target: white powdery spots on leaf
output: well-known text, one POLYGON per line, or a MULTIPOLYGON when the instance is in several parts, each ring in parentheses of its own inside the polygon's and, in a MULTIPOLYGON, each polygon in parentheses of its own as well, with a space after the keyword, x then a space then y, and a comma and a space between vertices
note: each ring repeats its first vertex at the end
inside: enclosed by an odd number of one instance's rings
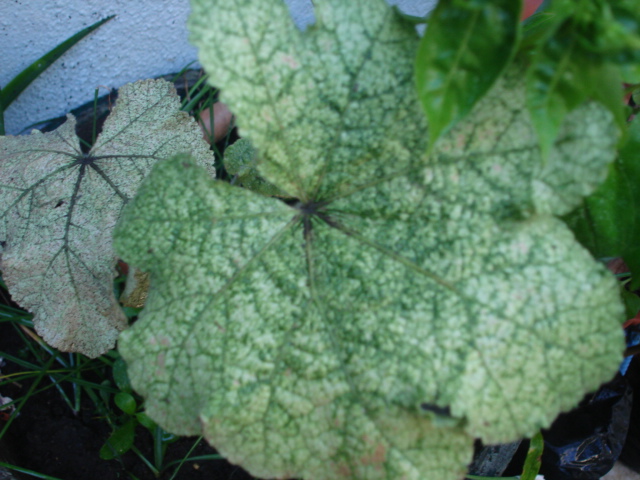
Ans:
POLYGON ((565 215, 578 206, 582 198, 592 193, 606 177, 609 164, 616 154, 616 148, 618 133, 612 121, 611 113, 595 103, 589 103, 571 112, 567 117, 556 142, 557 148, 553 148, 546 163, 540 166, 536 174, 536 181, 533 185, 537 211, 565 215), (583 120, 589 118, 588 123, 583 120))
POLYGON ((508 72, 472 113, 437 144, 425 160, 425 123, 413 92, 412 67, 417 40, 413 29, 396 18, 382 1, 317 0, 318 24, 302 34, 294 29, 279 0, 258 0, 195 2, 191 27, 202 56, 238 117, 240 127, 258 149, 260 175, 297 198, 286 203, 210 180, 183 157, 158 165, 127 212, 115 238, 118 250, 131 263, 152 271, 152 291, 140 320, 121 340, 121 353, 130 364, 132 383, 147 397, 148 413, 168 429, 201 433, 222 453, 260 477, 387 480, 456 479, 462 476, 477 435, 487 442, 511 440, 535 431, 615 372, 623 343, 616 317, 620 312, 615 283, 575 242, 562 223, 551 217, 599 177, 602 164, 582 165, 571 178, 572 151, 595 150, 608 160, 610 140, 598 142, 584 126, 592 117, 609 133, 610 119, 586 106, 584 119, 572 118, 544 167, 526 111, 519 72, 508 72), (428 407, 450 407, 451 415, 432 413, 428 407), (148 341, 169 334, 169 344, 148 341))
POLYGON ((252 16, 243 20, 254 28, 227 29, 225 18, 236 18, 238 12, 221 1, 213 8, 195 3, 190 25, 193 40, 201 49, 201 63, 219 74, 215 79, 217 86, 224 86, 222 95, 239 119, 240 130, 261 152, 260 171, 265 178, 298 198, 308 199, 314 194, 322 196, 349 179, 360 178, 361 183, 388 173, 411 156, 407 153, 397 156, 375 144, 381 138, 394 138, 408 153, 413 147, 426 148, 423 137, 415 135, 414 126, 424 127, 424 117, 416 101, 411 70, 417 44, 416 32, 397 24, 391 10, 382 2, 369 2, 365 8, 357 2, 320 2, 317 14, 318 23, 303 34, 297 31, 287 15, 273 14, 285 8, 280 0, 251 3, 252 16), (246 63, 225 53, 240 46, 239 53, 249 50, 246 63), (211 34, 210 22, 220 22, 224 27, 211 34), (390 60, 398 65, 393 69, 386 68, 390 60), (378 168, 367 170, 366 165, 375 163, 378 168), (263 49, 270 49, 271 55, 259 54, 263 49), (389 161, 377 162, 380 154, 389 161))
POLYGON ((599 327, 592 329, 590 325, 602 325, 597 312, 607 309, 612 321, 622 312, 614 302, 617 287, 614 280, 600 267, 590 262, 588 254, 579 246, 561 222, 548 217, 541 216, 519 225, 495 242, 493 250, 485 260, 490 264, 495 258, 510 270, 502 268, 490 276, 481 274, 466 281, 465 289, 469 295, 476 293, 477 305, 473 309, 476 320, 473 347, 453 409, 458 415, 465 411, 477 413, 467 415, 470 433, 496 443, 509 440, 516 424, 524 436, 530 435, 553 420, 557 412, 569 408, 580 400, 585 392, 593 390, 610 374, 620 358, 620 350, 609 345, 620 345, 620 332, 610 327, 606 333, 599 327))
POLYGON ((0 238, 6 245, 2 260, 3 275, 15 300, 35 313, 34 322, 37 330, 48 343, 64 351, 78 351, 94 358, 112 348, 119 331, 126 327, 126 320, 113 293, 116 257, 111 244, 111 235, 123 206, 133 195, 153 164, 163 156, 183 151, 191 152, 212 173, 212 160, 197 125, 182 112, 173 85, 164 81, 142 81, 122 88, 116 107, 105 123, 104 129, 88 154, 82 153, 75 132, 75 120, 71 115, 65 124, 53 132, 22 137, 0 137, 1 178, 0 197, 3 205, 0 238))

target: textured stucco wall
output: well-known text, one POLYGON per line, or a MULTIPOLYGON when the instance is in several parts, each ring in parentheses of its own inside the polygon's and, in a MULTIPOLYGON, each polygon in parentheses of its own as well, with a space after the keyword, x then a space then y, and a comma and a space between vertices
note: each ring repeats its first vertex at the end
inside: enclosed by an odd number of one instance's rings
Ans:
MULTIPOLYGON (((99 20, 113 14, 118 16, 102 26, 64 55, 25 91, 5 112, 5 124, 8 134, 15 134, 31 124, 61 115, 93 98, 95 88, 99 86, 115 88, 132 81, 178 71, 197 58, 197 52, 188 42, 188 33, 185 26, 189 11, 189 0, 38 0, 0 0, 0 42, 3 52, 0 58, 0 86, 4 85, 19 72, 66 38, 99 20)), ((287 0, 296 23, 302 28, 313 22, 311 0, 287 0)), ((415 15, 425 15, 433 6, 436 0, 388 0, 406 12, 415 15)), ((100 95, 106 93, 106 89, 101 88, 100 95)))

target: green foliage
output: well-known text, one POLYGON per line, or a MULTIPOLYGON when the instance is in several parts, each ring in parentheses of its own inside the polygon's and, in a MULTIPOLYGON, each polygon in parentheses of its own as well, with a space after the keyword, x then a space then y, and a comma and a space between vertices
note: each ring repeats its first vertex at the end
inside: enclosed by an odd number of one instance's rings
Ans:
POLYGON ((531 438, 529 447, 525 461, 522 474, 520 478, 522 480, 534 480, 539 473, 544 446, 544 440, 541 432, 539 432, 531 438))
POLYGON ((567 115, 589 99, 598 100, 612 112, 619 126, 623 129, 625 119, 620 101, 622 78, 631 83, 640 83, 636 66, 640 61, 640 15, 634 2, 626 1, 612 3, 605 0, 590 1, 556 0, 550 3, 549 8, 529 19, 523 29, 523 39, 519 42, 519 1, 457 0, 439 2, 421 44, 416 61, 416 76, 419 95, 429 120, 431 148, 438 137, 467 114, 514 58, 518 64, 524 66, 527 85, 524 93, 544 158, 548 155, 567 115))
POLYGON ((114 404, 121 411, 121 415, 115 416, 112 421, 113 431, 99 452, 100 457, 105 460, 117 459, 132 449, 152 471, 157 477, 167 466, 164 459, 168 446, 180 438, 165 431, 160 427, 145 413, 141 399, 134 394, 127 376, 125 364, 120 357, 113 362, 112 373, 114 381, 119 390, 112 398, 114 404), (137 426, 147 430, 153 441, 154 458, 153 462, 148 461, 135 446, 136 430, 137 426))
MULTIPOLYGON (((37 401, 36 397, 46 390, 55 389, 74 416, 79 416, 81 410, 94 409, 94 419, 100 419, 111 426, 113 433, 105 441, 105 445, 100 453, 102 458, 122 461, 120 457, 130 449, 140 463, 146 465, 153 474, 157 476, 164 472, 173 471, 173 479, 185 462, 192 460, 191 452, 176 461, 167 461, 165 454, 177 437, 164 431, 144 413, 143 400, 133 392, 126 371, 126 365, 115 350, 95 359, 89 359, 79 354, 70 354, 61 352, 48 346, 32 332, 32 316, 21 310, 5 305, 6 287, 0 278, 0 322, 9 324, 13 327, 15 336, 21 339, 23 346, 16 356, 0 350, 0 357, 13 366, 14 373, 8 374, 8 366, 0 376, 0 392, 6 395, 7 389, 20 385, 20 396, 14 397, 14 401, 3 406, 15 411, 9 417, 8 421, 0 423, 0 440, 9 431, 15 419, 20 415, 30 415, 23 410, 29 402, 37 401), (153 455, 150 460, 140 451, 146 442, 153 447, 153 455)), ((55 480, 61 479, 5 462, 0 462, 0 466, 19 473, 25 473, 30 477, 55 480)), ((219 455, 198 456, 199 461, 220 459, 219 455)), ((201 437, 194 441, 192 450, 200 443, 201 437)), ((137 478, 124 468, 130 479, 137 478)), ((133 463, 129 458, 128 465, 133 463)))
POLYGON ((125 453, 130 450, 134 443, 136 422, 134 418, 129 418, 128 421, 114 431, 100 451, 100 457, 105 460, 110 460, 125 453))
POLYGON ((429 127, 429 140, 432 147, 440 136, 465 117, 505 70, 517 48, 521 2, 512 0, 456 0, 439 2, 432 14, 425 34, 421 40, 417 55, 415 71, 417 90, 427 116, 429 127))
POLYGON ((48 135, 35 132, 30 136, 0 137, 0 235, 2 254, 0 267, 15 301, 35 313, 34 322, 37 330, 48 343, 60 349, 81 352, 93 358, 113 348, 118 332, 126 327, 126 319, 113 293, 116 257, 111 246, 111 233, 122 208, 134 195, 139 184, 156 161, 182 151, 192 151, 202 165, 212 165, 213 159, 196 123, 184 112, 180 112, 180 102, 171 83, 149 80, 122 87, 117 106, 107 120, 95 144, 87 154, 82 152, 75 131, 75 119, 70 114, 67 123, 48 135))
POLYGON ((232 183, 236 183, 248 189, 267 196, 271 196, 286 197, 287 195, 275 186, 265 180, 259 175, 257 167, 258 163, 258 153, 248 140, 244 139, 240 139, 225 150, 224 161, 224 165, 228 174, 232 176, 232 183))
POLYGON ((533 434, 615 372, 624 346, 620 326, 622 308, 615 279, 592 259, 557 216, 568 213, 601 183, 615 154, 617 133, 611 112, 591 101, 568 112, 544 158, 526 100, 522 68, 508 68, 464 119, 449 129, 426 157, 428 129, 413 87, 414 60, 420 42, 412 27, 381 1, 360 3, 332 0, 316 1, 316 24, 303 33, 294 28, 281 1, 237 1, 194 1, 190 27, 204 67, 217 74, 215 81, 236 116, 241 133, 258 149, 257 174, 298 201, 284 202, 211 179, 184 154, 157 164, 123 214, 113 242, 124 259, 151 276, 151 292, 138 322, 120 336, 119 346, 135 388, 146 397, 148 415, 169 431, 203 435, 225 456, 261 477, 459 479, 471 456, 474 436, 491 444, 533 434))
POLYGON ((567 221, 582 243, 598 258, 622 256, 632 273, 633 281, 631 287, 635 290, 640 284, 640 190, 637 185, 640 180, 640 121, 632 121, 625 144, 620 148, 618 158, 610 165, 607 179, 592 195, 585 199, 582 205, 568 217, 567 221))
POLYGON ((557 136, 561 123, 566 115, 587 99, 594 98, 600 101, 611 110, 619 124, 623 126, 624 118, 620 101, 621 65, 640 60, 638 54, 640 43, 639 17, 636 5, 626 1, 618 2, 614 5, 604 0, 578 2, 564 0, 552 2, 545 26, 545 34, 541 35, 534 49, 534 55, 527 58, 529 62, 527 97, 529 107, 544 153, 557 136))
MULTIPOLYGON (((157 475, 165 468, 164 455, 173 433, 202 435, 228 458, 262 477, 332 479, 459 479, 472 455, 474 437, 492 444, 534 434, 616 372, 624 342, 619 327, 623 309, 616 280, 579 245, 559 216, 567 216, 582 241, 597 255, 623 255, 634 272, 640 268, 635 188, 639 134, 633 126, 616 162, 612 163, 625 114, 619 104, 621 79, 635 78, 639 19, 630 2, 559 0, 521 28, 519 1, 442 0, 431 17, 425 37, 419 40, 411 20, 379 1, 316 0, 316 24, 298 32, 281 0, 194 0, 190 27, 204 64, 237 118, 242 140, 227 150, 224 163, 232 184, 214 180, 212 158, 167 83, 147 81, 123 88, 116 108, 89 154, 80 150, 72 118, 52 134, 0 138, 1 268, 16 300, 34 312, 36 327, 49 343, 96 357, 110 348, 127 321, 111 289, 117 257, 131 263, 126 311, 139 312, 150 276, 151 290, 138 322, 119 337, 119 349, 128 366, 131 382, 120 359, 111 362, 115 385, 99 392, 113 430, 100 455, 115 459, 135 447, 135 430, 147 430, 154 438, 154 460, 145 462, 157 475)), ((535 436, 522 478, 534 478, 539 466, 540 436, 535 436)), ((216 92, 206 88, 183 103, 188 110, 216 92)), ((625 292, 625 305, 632 310, 638 299, 625 292)))

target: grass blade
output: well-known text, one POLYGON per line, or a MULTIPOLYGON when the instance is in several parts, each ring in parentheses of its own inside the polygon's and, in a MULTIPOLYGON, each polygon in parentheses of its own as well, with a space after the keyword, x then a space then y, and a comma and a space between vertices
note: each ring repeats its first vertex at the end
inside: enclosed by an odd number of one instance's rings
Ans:
POLYGON ((520 478, 522 480, 535 480, 541 467, 541 459, 544 446, 544 442, 541 431, 539 432, 530 439, 530 446, 528 451, 523 469, 523 472, 520 478))
POLYGON ((105 23, 112 19, 116 15, 111 15, 80 31, 63 42, 44 55, 22 71, 6 85, 0 93, 0 112, 6 109, 26 88, 31 83, 59 58, 82 39, 105 23))
POLYGON ((0 461, 0 467, 3 467, 13 471, 28 475, 32 477, 39 478, 45 480, 62 480, 57 477, 54 477, 21 467, 0 461))
MULTIPOLYGON (((4 118, 4 109, 2 105, 2 101, 0 101, 0 135, 5 135, 4 118)), ((2 90, 0 87, 0 100, 2 97, 2 90)))

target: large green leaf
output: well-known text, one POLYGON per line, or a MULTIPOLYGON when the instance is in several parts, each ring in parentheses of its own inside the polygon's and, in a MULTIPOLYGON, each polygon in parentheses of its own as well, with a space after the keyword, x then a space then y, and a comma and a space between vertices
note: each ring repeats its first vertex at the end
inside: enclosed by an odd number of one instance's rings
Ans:
POLYGON ((123 205, 134 195, 139 184, 157 160, 185 151, 192 152, 202 165, 213 162, 196 123, 180 110, 179 100, 170 82, 148 80, 123 87, 116 107, 105 123, 102 133, 89 153, 82 153, 75 131, 76 120, 70 114, 66 123, 53 132, 45 134, 36 131, 30 136, 0 137, 0 235, 2 250, 0 268, 14 300, 35 314, 34 321, 37 330, 48 343, 64 351, 76 351, 95 357, 113 347, 119 331, 126 327, 126 320, 113 293, 116 257, 113 251, 111 235, 123 205))
POLYGON ((418 93, 429 122, 429 138, 431 146, 445 132, 467 115, 494 83, 510 62, 518 43, 518 31, 522 2, 511 0, 441 0, 429 18, 429 25, 420 43, 417 56, 415 74, 418 93))
POLYGON ((301 34, 294 28, 280 0, 194 1, 190 27, 204 66, 212 71, 243 132, 260 152, 258 170, 263 177, 299 200, 286 202, 212 180, 183 155, 157 165, 124 212, 114 238, 116 248, 126 261, 151 274, 150 296, 137 324, 120 335, 119 348, 128 366, 133 386, 145 396, 147 413, 165 429, 183 434, 203 434, 220 452, 260 477, 324 479, 458 479, 471 457, 474 436, 490 444, 532 435, 616 372, 624 345, 620 325, 622 308, 615 279, 583 249, 556 215, 570 211, 603 180, 618 137, 610 114, 597 104, 586 104, 569 114, 544 163, 524 98, 524 85, 517 70, 500 80, 468 116, 441 139, 429 159, 424 156, 427 132, 417 96, 412 87, 412 61, 418 41, 413 30, 381 1, 316 0, 317 24, 301 34))

